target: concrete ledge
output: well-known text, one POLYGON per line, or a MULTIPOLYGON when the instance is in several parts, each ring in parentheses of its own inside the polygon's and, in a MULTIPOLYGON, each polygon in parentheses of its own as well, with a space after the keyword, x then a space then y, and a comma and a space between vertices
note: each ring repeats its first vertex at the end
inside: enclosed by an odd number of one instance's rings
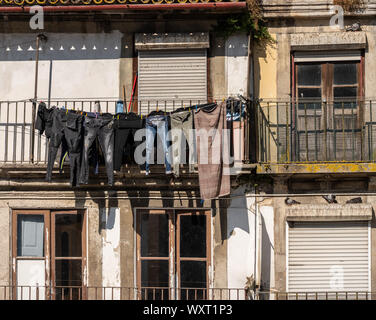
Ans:
POLYGON ((319 174, 326 173, 324 174, 333 173, 343 174, 346 173, 369 173, 376 172, 376 162, 339 162, 326 162, 286 163, 262 163, 258 164, 257 169, 257 174, 319 174))
POLYGON ((291 50, 327 50, 352 49, 362 49, 366 48, 366 36, 365 32, 334 32, 330 33, 297 33, 291 35, 291 50))
POLYGON ((372 220, 372 206, 369 204, 343 204, 345 205, 337 204, 318 204, 316 205, 296 205, 292 208, 288 208, 286 218, 287 221, 368 221, 372 220))
POLYGON ((209 38, 209 32, 198 32, 194 33, 135 33, 135 50, 150 50, 183 49, 191 49, 208 48, 210 47, 209 38))

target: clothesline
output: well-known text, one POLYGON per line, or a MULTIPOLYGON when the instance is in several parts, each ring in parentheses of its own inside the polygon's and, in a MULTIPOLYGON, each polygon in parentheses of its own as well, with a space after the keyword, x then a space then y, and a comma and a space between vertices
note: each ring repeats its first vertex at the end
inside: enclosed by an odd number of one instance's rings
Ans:
MULTIPOLYGON (((181 152, 179 144, 172 142, 172 154, 170 154, 167 137, 170 119, 174 137, 172 141, 180 141, 181 135, 185 136, 189 146, 190 156, 189 165, 195 163, 196 148, 198 160, 201 153, 220 156, 220 163, 204 163, 198 162, 200 190, 202 198, 207 199, 229 194, 230 183, 228 174, 224 174, 225 163, 228 156, 225 148, 211 144, 207 150, 201 148, 190 133, 194 127, 199 132, 203 129, 210 133, 212 129, 219 130, 219 137, 226 129, 226 102, 220 104, 212 103, 197 105, 197 112, 192 112, 191 107, 185 108, 168 113, 169 117, 162 111, 154 111, 149 114, 145 121, 138 115, 132 112, 128 113, 118 113, 118 117, 110 113, 88 112, 56 108, 47 108, 45 103, 39 104, 37 116, 36 127, 42 135, 43 131, 49 139, 49 150, 46 180, 51 182, 52 170, 56 157, 58 148, 62 145, 62 161, 64 161, 67 151, 70 159, 71 185, 88 184, 90 155, 91 146, 95 146, 94 141, 98 141, 104 156, 109 186, 113 185, 113 171, 121 168, 124 155, 131 156, 132 154, 124 153, 130 136, 132 147, 136 147, 134 138, 139 129, 146 128, 146 153, 145 172, 149 174, 149 164, 153 164, 154 142, 157 134, 162 141, 165 158, 166 174, 179 174, 180 156, 181 152), (180 129, 181 133, 174 131, 174 129, 180 129), (84 113, 89 117, 83 117, 84 113), (226 151, 226 155, 221 153, 226 151)), ((98 156, 94 156, 97 166, 98 164, 98 156)))

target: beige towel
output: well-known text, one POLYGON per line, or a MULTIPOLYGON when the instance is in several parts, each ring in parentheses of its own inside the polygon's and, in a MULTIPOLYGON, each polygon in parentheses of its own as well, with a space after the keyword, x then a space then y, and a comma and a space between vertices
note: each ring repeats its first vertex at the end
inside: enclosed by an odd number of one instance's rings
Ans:
POLYGON ((196 133, 196 140, 199 180, 201 199, 212 199, 230 194, 230 180, 228 158, 229 160, 229 139, 224 138, 227 129, 226 114, 226 105, 224 101, 214 109, 199 109, 195 114, 194 120, 196 133))

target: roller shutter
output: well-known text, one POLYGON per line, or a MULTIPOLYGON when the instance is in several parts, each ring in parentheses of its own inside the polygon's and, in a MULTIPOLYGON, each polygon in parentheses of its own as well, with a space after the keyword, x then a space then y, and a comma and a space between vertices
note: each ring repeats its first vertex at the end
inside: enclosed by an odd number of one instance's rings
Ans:
POLYGON ((369 231, 368 222, 294 222, 289 224, 288 228, 287 277, 287 288, 288 292, 365 292, 369 291, 370 280, 370 273, 369 260, 370 254, 369 231))
POLYGON ((197 104, 206 102, 207 96, 207 62, 206 49, 186 50, 161 50, 139 51, 138 73, 139 77, 138 82, 138 89, 139 109, 143 114, 147 114, 151 111, 156 109, 158 104, 159 110, 164 110, 169 111, 177 107, 197 104))

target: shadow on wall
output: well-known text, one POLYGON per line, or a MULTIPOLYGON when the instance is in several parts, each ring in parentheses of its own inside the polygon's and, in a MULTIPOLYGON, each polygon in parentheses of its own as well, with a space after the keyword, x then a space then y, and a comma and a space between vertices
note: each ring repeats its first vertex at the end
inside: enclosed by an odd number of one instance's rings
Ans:
MULTIPOLYGON (((85 208, 85 202, 86 202, 85 198, 89 199, 96 203, 98 210, 99 214, 101 214, 103 208, 107 208, 114 209, 118 208, 119 204, 118 205, 117 192, 115 191, 110 191, 108 194, 111 199, 105 199, 106 195, 105 191, 91 190, 74 190, 75 198, 75 208, 85 208)), ((112 229, 114 225, 115 221, 115 209, 113 212, 109 209, 107 216, 104 220, 103 217, 99 217, 98 233, 100 234, 103 229, 112 229)))
MULTIPOLYGON (((244 195, 243 197, 237 197, 233 199, 232 200, 230 205, 227 210, 236 210, 236 212, 235 213, 230 215, 231 219, 228 219, 228 223, 227 230, 228 230, 226 239, 230 237, 231 235, 230 233, 236 228, 238 228, 249 234, 250 233, 249 218, 248 210, 247 205, 247 199, 244 195)), ((234 196, 238 196, 237 193, 234 193, 234 196)))
POLYGON ((272 244, 269 237, 268 232, 266 228, 266 223, 264 218, 262 214, 261 213, 262 227, 262 231, 261 250, 262 254, 261 259, 261 291, 270 289, 271 279, 271 262, 272 264, 271 257, 272 253, 271 248, 272 248, 272 244))

